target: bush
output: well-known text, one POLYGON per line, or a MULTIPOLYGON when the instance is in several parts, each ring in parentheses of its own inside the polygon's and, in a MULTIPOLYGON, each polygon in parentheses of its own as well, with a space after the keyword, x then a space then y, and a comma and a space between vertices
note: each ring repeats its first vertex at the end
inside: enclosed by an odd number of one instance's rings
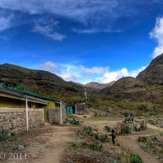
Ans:
POLYGON ((0 141, 2 141, 8 139, 9 135, 7 130, 1 129, 0 130, 0 141))
POLYGON ((143 163, 143 161, 139 155, 135 154, 131 154, 130 158, 130 162, 133 163, 143 163))
POLYGON ((84 141, 82 142, 76 143, 72 143, 71 146, 72 147, 76 149, 89 149, 95 151, 102 151, 102 144, 98 143, 89 143, 84 141))
POLYGON ((147 141, 147 137, 141 136, 138 137, 138 142, 141 142, 146 143, 147 141))
POLYGON ((133 131, 130 130, 132 130, 129 125, 125 124, 123 126, 122 124, 121 133, 122 134, 129 134, 133 131))
POLYGON ((98 151, 102 151, 102 144, 91 144, 89 145, 91 150, 98 151))
POLYGON ((84 131, 84 133, 90 136, 93 136, 94 135, 92 127, 88 126, 89 127, 85 127, 83 131, 84 131))
POLYGON ((140 122, 140 130, 145 130, 147 128, 147 124, 145 120, 144 120, 140 122))
POLYGON ((100 134, 98 137, 98 138, 100 141, 100 142, 104 143, 108 141, 108 135, 106 134, 100 134))

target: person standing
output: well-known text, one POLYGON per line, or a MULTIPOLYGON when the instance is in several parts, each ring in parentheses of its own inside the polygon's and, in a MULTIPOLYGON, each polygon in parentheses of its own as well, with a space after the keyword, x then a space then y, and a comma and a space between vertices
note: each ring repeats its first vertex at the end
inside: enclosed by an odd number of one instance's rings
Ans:
POLYGON ((112 129, 111 134, 112 139, 112 143, 115 145, 116 134, 114 129, 112 129))

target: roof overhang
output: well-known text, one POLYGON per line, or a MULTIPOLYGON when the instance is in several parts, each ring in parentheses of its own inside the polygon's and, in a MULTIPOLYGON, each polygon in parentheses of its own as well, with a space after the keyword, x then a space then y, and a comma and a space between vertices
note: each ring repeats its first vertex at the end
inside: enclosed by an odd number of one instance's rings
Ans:
POLYGON ((1 88, 0 91, 0 97, 4 97, 18 100, 25 101, 26 99, 27 98, 29 102, 32 102, 40 104, 46 105, 50 102, 45 100, 44 100, 34 97, 27 95, 20 94, 16 92, 13 92, 13 91, 1 88))

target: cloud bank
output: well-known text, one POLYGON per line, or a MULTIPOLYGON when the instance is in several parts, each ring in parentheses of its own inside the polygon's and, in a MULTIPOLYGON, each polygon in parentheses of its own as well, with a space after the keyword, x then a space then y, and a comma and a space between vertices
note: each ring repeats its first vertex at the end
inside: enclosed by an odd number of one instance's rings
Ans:
POLYGON ((67 36, 60 33, 54 30, 56 29, 52 28, 54 27, 50 25, 42 25, 38 24, 34 26, 33 31, 34 32, 40 33, 40 34, 45 36, 53 40, 59 41, 63 41, 67 36))
POLYGON ((158 56, 163 53, 163 17, 158 18, 156 19, 156 23, 154 29, 153 29, 151 33, 150 31, 150 37, 156 41, 157 43, 157 48, 156 46, 153 52, 153 58, 154 58, 158 56))
MULTIPOLYGON (((77 22, 82 24, 83 28, 84 29, 72 28, 73 31, 79 33, 87 33, 108 32, 112 32, 122 30, 118 28, 125 28, 123 27, 116 26, 116 24, 122 17, 124 21, 126 19, 131 21, 130 25, 132 24, 134 16, 140 15, 141 12, 144 12, 144 6, 148 9, 154 4, 158 4, 162 5, 163 4, 161 0, 140 0, 142 1, 128 0, 123 1, 121 0, 0 0, 0 9, 8 10, 13 11, 17 11, 31 15, 35 15, 50 14, 54 16, 58 16, 73 21, 77 22)), ((126 29, 126 23, 125 26, 126 29)))
POLYGON ((108 68, 110 67, 86 67, 82 65, 63 64, 56 63, 49 61, 41 65, 41 69, 49 71, 61 77, 65 80, 68 81, 72 81, 84 84, 94 81, 94 82, 107 83, 120 79, 120 78, 129 76, 136 77, 140 72, 146 68, 145 66, 133 71, 128 71, 128 69, 127 68, 123 68, 119 70, 115 71, 112 71, 108 68))

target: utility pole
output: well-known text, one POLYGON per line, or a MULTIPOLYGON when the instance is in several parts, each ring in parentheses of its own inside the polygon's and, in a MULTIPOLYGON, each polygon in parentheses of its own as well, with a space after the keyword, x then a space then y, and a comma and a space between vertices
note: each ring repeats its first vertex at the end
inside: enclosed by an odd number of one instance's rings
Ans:
POLYGON ((62 101, 60 101, 60 123, 62 126, 63 122, 62 117, 63 119, 62 110, 62 101))
POLYGON ((85 87, 85 93, 84 91, 85 99, 85 115, 87 113, 88 107, 88 100, 87 93, 87 89, 85 87))

